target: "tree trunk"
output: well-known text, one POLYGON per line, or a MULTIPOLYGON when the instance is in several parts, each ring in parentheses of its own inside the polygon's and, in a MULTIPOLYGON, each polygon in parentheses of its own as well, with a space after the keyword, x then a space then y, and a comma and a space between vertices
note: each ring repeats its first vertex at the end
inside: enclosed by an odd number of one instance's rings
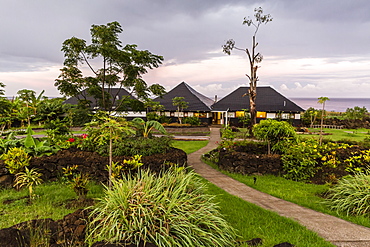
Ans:
POLYGON ((112 180, 111 182, 112 176, 112 133, 111 136, 109 143, 109 178, 108 183, 110 190, 112 186, 112 180))

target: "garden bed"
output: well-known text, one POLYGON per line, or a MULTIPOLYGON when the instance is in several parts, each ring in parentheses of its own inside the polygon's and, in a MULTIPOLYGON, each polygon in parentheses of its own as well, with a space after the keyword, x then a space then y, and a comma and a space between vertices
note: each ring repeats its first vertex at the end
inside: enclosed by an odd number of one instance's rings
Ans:
MULTIPOLYGON (((55 154, 50 156, 35 157, 31 159, 29 167, 30 169, 35 168, 39 169, 40 173, 42 173, 42 179, 45 181, 54 181, 63 175, 63 168, 67 168, 69 166, 78 165, 78 171, 82 173, 87 173, 90 177, 96 181, 105 183, 108 179, 107 163, 109 165, 109 158, 102 156, 95 152, 83 151, 76 148, 61 150, 55 154)), ((178 164, 180 166, 187 166, 187 155, 183 150, 172 148, 166 153, 162 154, 156 154, 142 157, 143 169, 148 168, 155 172, 160 172, 161 170, 174 164, 178 164)), ((2 160, 0 160, 0 187, 12 187, 14 178, 14 175, 10 174, 6 168, 2 160)), ((118 157, 113 157, 113 162, 121 162, 125 159, 129 159, 131 157, 120 156, 118 157)))

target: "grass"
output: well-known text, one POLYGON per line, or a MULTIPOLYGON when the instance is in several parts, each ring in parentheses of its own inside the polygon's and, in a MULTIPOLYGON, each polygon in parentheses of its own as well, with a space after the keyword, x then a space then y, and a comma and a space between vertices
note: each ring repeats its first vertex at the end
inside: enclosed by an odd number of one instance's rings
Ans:
POLYGON ((172 145, 173 147, 184 150, 187 154, 193 153, 194 152, 202 148, 207 145, 209 141, 174 141, 172 145))
MULTIPOLYGON (((341 213, 331 209, 325 202, 323 195, 329 189, 329 185, 318 185, 288 180, 284 178, 271 175, 257 176, 251 176, 221 171, 225 174, 255 189, 290 202, 327 214, 349 221, 362 226, 370 227, 370 218, 365 216, 348 216, 344 213, 341 213), (258 178, 254 185, 254 177, 258 178)), ((210 165, 215 168, 218 169, 215 165, 210 165)))
MULTIPOLYGON (((370 133, 369 129, 362 128, 360 129, 325 129, 327 128, 323 129, 323 132, 331 135, 324 135, 323 138, 327 140, 336 141, 342 140, 363 141, 366 137, 370 137, 370 133)), ((318 139, 319 138, 319 134, 312 134, 308 135, 299 135, 303 138, 311 138, 313 137, 318 139)), ((320 128, 315 128, 313 129, 309 129, 309 131, 314 133, 318 133, 320 132, 320 128)))
MULTIPOLYGON (((237 229, 240 236, 240 240, 250 240, 254 238, 259 238, 263 239, 263 245, 258 245, 262 247, 269 247, 284 242, 288 242, 301 247, 314 247, 335 246, 324 240, 315 233, 306 229, 305 227, 290 219, 280 216, 276 213, 263 209, 251 203, 245 201, 235 196, 231 195, 206 180, 205 182, 208 186, 208 193, 215 195, 215 199, 219 204, 221 212, 232 226, 237 229)), ((246 243, 240 246, 248 246, 246 243)))
MULTIPOLYGON (((35 187, 34 192, 36 198, 30 203, 28 199, 28 192, 27 188, 17 191, 14 189, 4 189, 0 191, 0 215, 1 219, 0 224, 0 229, 8 227, 21 222, 39 218, 51 218, 55 220, 61 219, 66 215, 75 211, 77 208, 68 209, 64 206, 69 202, 77 197, 71 188, 64 184, 57 182, 45 183, 35 187), (4 201, 9 201, 10 203, 4 205, 4 201)), ((94 198, 102 196, 103 192, 102 186, 90 182, 88 189, 90 190, 87 196, 89 198, 94 198)))

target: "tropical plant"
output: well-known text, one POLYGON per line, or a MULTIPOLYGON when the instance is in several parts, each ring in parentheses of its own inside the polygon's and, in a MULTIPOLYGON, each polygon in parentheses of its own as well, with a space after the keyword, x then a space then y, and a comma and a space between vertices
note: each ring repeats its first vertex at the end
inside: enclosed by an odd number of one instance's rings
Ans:
POLYGON ((236 234, 234 230, 222 217, 211 196, 204 193, 204 185, 194 172, 185 172, 178 169, 172 169, 164 172, 159 176, 153 174, 148 171, 139 171, 136 176, 125 177, 121 180, 113 180, 113 188, 106 187, 105 195, 93 208, 87 230, 87 241, 91 244, 96 241, 104 241, 110 243, 115 243, 139 245, 140 242, 153 243, 160 247, 181 246, 223 246, 234 246, 236 234))
POLYGON ((29 196, 31 200, 33 197, 33 187, 42 183, 43 180, 40 177, 43 175, 37 171, 39 170, 35 168, 29 169, 26 166, 23 171, 16 174, 16 177, 14 186, 19 188, 26 187, 27 187, 29 191, 29 196))
POLYGON ((183 123, 187 124, 191 124, 193 126, 199 126, 201 123, 200 119, 198 117, 192 116, 194 117, 186 117, 183 119, 183 123))
POLYGON ((69 183, 72 188, 77 195, 78 196, 78 200, 82 200, 81 201, 85 199, 88 192, 88 191, 87 187, 90 180, 90 176, 88 174, 84 173, 78 173, 71 179, 69 183))
POLYGON ((63 168, 63 175, 67 182, 71 187, 77 195, 79 200, 81 200, 81 201, 85 199, 88 192, 88 191, 87 187, 90 180, 90 178, 89 174, 79 172, 78 169, 78 165, 74 165, 72 166, 68 166, 67 168, 63 168))
POLYGON ((224 127, 221 131, 221 137, 223 141, 231 141, 236 138, 236 134, 232 131, 232 128, 228 125, 224 127))
POLYGON ((49 138, 52 139, 53 139, 59 136, 64 136, 69 135, 71 134, 70 125, 68 121, 57 118, 58 119, 47 121, 44 126, 44 127, 49 138))
POLYGON ((249 110, 247 109, 241 109, 243 110, 243 114, 242 115, 238 117, 240 123, 242 123, 244 129, 247 126, 249 126, 251 121, 251 117, 249 113, 249 110))
POLYGON ((3 154, 8 152, 11 148, 18 147, 22 147, 23 140, 15 137, 15 132, 11 132, 5 137, 7 138, 0 138, 0 154, 3 154))
POLYGON ((312 107, 311 107, 307 109, 302 116, 301 120, 305 125, 306 126, 310 126, 308 127, 312 128, 319 114, 319 111, 316 109, 312 107))
POLYGON ((175 97, 172 99, 173 105, 177 107, 177 113, 178 119, 180 124, 182 124, 182 119, 181 115, 184 109, 188 108, 188 102, 186 102, 184 97, 175 97))
POLYGON ((243 25, 252 26, 256 29, 252 37, 252 45, 251 49, 245 48, 246 49, 235 47, 235 41, 231 39, 227 41, 225 45, 222 46, 224 53, 230 55, 232 50, 234 49, 246 52, 247 56, 248 56, 250 73, 245 75, 249 78, 249 85, 248 92, 250 107, 250 131, 256 123, 256 118, 257 112, 256 107, 257 83, 259 79, 257 75, 257 71, 259 67, 258 63, 262 62, 263 58, 262 54, 255 52, 259 42, 256 42, 256 36, 258 31, 261 24, 266 24, 272 21, 272 18, 270 14, 264 15, 263 13, 263 9, 260 7, 254 9, 255 15, 254 13, 255 20, 248 18, 244 17, 243 25))
POLYGON ((57 118, 61 118, 67 113, 69 108, 71 106, 67 104, 63 104, 64 100, 63 98, 52 98, 50 99, 44 99, 39 103, 37 105, 37 111, 34 120, 39 122, 39 126, 40 124, 45 122, 49 122, 52 120, 56 120, 57 118))
MULTIPOLYGON (((112 162, 112 175, 111 175, 113 179, 118 179, 122 178, 122 175, 126 174, 131 171, 136 169, 142 166, 143 164, 141 161, 141 159, 142 155, 134 155, 132 158, 127 160, 125 159, 121 162, 112 162)), ((109 170, 109 165, 107 165, 107 170, 109 170)))
POLYGON ((157 68, 163 62, 163 57, 153 54, 146 50, 138 50, 136 45, 127 44, 123 47, 119 37, 123 30, 118 22, 112 22, 105 25, 92 25, 90 30, 91 36, 91 44, 87 45, 85 40, 73 37, 64 41, 62 47, 65 59, 64 66, 61 70, 61 74, 55 81, 55 85, 61 93, 66 96, 74 96, 86 103, 88 96, 92 96, 102 110, 110 111, 114 108, 120 108, 122 103, 126 101, 119 98, 119 92, 124 89, 131 94, 135 94, 137 99, 147 99, 151 93, 158 96, 164 95, 165 91, 163 87, 157 84, 153 84, 150 86, 142 79, 142 75, 146 74, 149 69, 157 68), (89 75, 84 77, 80 66, 83 64, 87 65, 86 69, 90 70, 93 76, 89 75), (97 69, 98 61, 101 61, 101 67, 97 69), (120 88, 114 92, 113 88, 120 88), (85 89, 87 93, 82 93, 85 89))
POLYGON ((355 108, 347 108, 345 113, 345 117, 348 119, 353 120, 360 119, 360 120, 364 119, 366 115, 368 112, 366 108, 367 107, 362 107, 362 108, 358 106, 353 107, 355 108))
POLYGON ((366 170, 368 171, 364 173, 358 173, 344 177, 338 181, 338 183, 331 188, 328 192, 329 195, 326 201, 332 209, 340 212, 344 212, 348 215, 361 215, 370 216, 370 170, 366 170))
POLYGON ((268 119, 267 120, 263 120, 258 124, 254 125, 252 130, 254 135, 256 138, 267 142, 268 146, 268 154, 272 153, 271 152, 271 148, 274 151, 283 151, 283 147, 282 142, 289 140, 294 140, 296 136, 295 128, 292 125, 285 121, 280 121, 268 119))
POLYGON ((111 165, 112 167, 113 147, 113 142, 116 140, 120 140, 123 136, 132 135, 136 132, 130 127, 128 122, 123 118, 114 118, 107 115, 106 113, 101 112, 96 115, 96 119, 85 125, 88 132, 88 136, 84 143, 90 140, 98 145, 103 145, 109 142, 109 186, 111 186, 111 180, 112 172, 111 165))
POLYGON ((4 162, 7 168, 11 174, 16 174, 24 170, 25 167, 28 166, 30 161, 31 157, 29 157, 26 151, 22 148, 19 148, 15 147, 10 149, 7 153, 2 154, 0 157, 4 162))
POLYGON ((136 134, 138 134, 143 137, 146 138, 150 137, 152 130, 155 129, 159 131, 160 133, 165 134, 167 133, 165 129, 162 124, 157 121, 153 120, 145 121, 141 118, 134 118, 132 121, 132 122, 136 128, 137 129, 136 134))
MULTIPOLYGON (((147 138, 141 137, 134 137, 124 138, 122 142, 115 142, 113 145, 113 156, 131 156, 138 155, 147 156, 155 154, 162 154, 168 152, 171 147, 171 142, 172 144, 173 139, 166 136, 160 137, 147 138)), ((102 155, 107 155, 106 148, 101 146, 101 150, 96 150, 102 155)))
POLYGON ((295 145, 291 145, 289 149, 286 149, 284 154, 282 156, 283 168, 285 172, 284 177, 288 179, 299 181, 306 181, 312 177, 313 177, 316 172, 316 166, 318 162, 317 159, 321 157, 320 153, 318 149, 320 144, 314 139, 310 139, 303 142, 299 142, 295 145))
POLYGON ((31 127, 29 125, 27 128, 26 134, 27 134, 25 138, 24 139, 24 146, 27 153, 33 156, 37 156, 39 157, 43 155, 50 155, 56 152, 58 150, 54 148, 53 148, 47 140, 40 141, 32 136, 34 133, 31 127))
POLYGON ((323 131, 323 121, 325 113, 325 102, 329 100, 331 100, 327 97, 319 97, 318 99, 318 103, 322 104, 321 120, 320 123, 320 137, 319 144, 322 145, 323 131))

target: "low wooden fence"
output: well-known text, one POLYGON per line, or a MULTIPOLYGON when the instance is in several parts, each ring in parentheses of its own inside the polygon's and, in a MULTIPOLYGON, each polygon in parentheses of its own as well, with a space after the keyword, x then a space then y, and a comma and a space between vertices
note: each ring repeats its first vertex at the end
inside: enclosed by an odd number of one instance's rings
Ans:
MULTIPOLYGON (((342 129, 345 127, 342 125, 324 125, 322 126, 323 128, 336 129, 342 129)), ((321 126, 322 125, 312 125, 312 128, 321 128, 321 126)))

